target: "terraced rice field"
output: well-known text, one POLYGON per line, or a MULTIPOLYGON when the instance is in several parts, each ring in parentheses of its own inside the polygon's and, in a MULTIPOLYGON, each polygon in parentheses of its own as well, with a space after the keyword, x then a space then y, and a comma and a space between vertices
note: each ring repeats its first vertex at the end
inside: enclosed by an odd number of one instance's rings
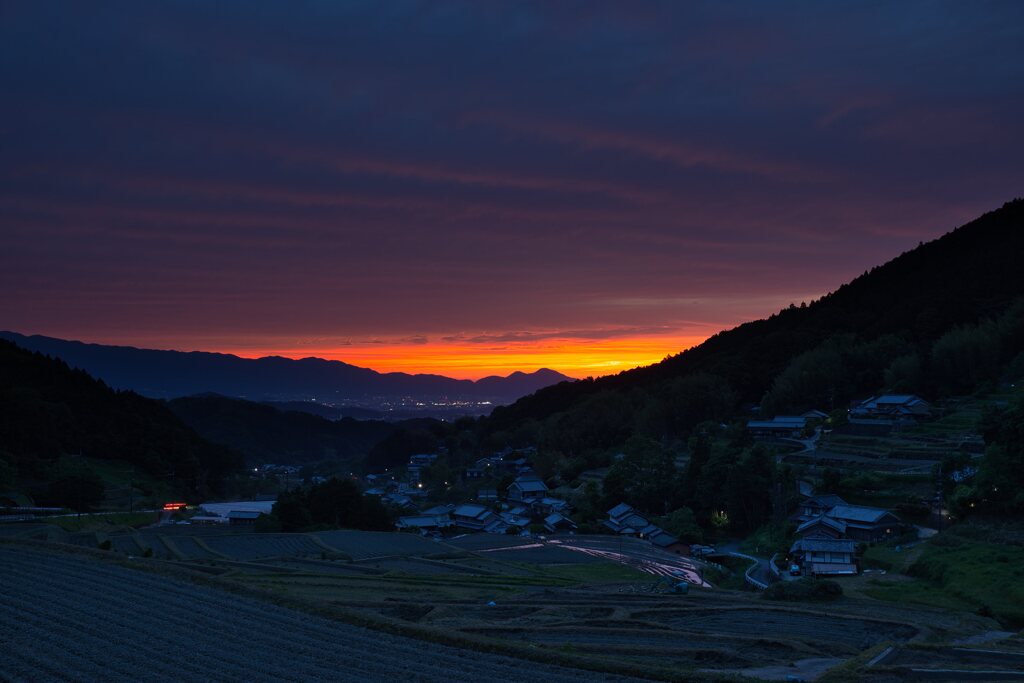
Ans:
MULTIPOLYGON (((242 535, 209 536, 202 539, 203 543, 215 553, 236 560, 250 560, 271 557, 318 557, 325 549, 308 536, 301 534, 250 534, 242 535)), ((172 541, 176 543, 181 538, 176 538, 172 541)))
POLYGON ((337 530, 320 532, 313 534, 330 547, 349 556, 354 560, 361 560, 370 558, 403 555, 426 555, 442 553, 454 550, 446 545, 417 535, 388 532, 374 532, 337 530))
POLYGON ((253 599, 91 558, 3 543, 0 547, 0 660, 0 680, 16 682, 217 680, 245 682, 330 680, 342 682, 391 681, 544 681, 554 683, 625 679, 443 646, 369 630, 316 617, 253 599))
POLYGON ((549 564, 576 564, 597 563, 605 561, 599 557, 554 546, 538 543, 517 545, 476 551, 487 557, 498 560, 510 562, 519 562, 542 565, 549 564))
POLYGON ((536 544, 535 540, 518 536, 491 534, 468 534, 456 538, 446 539, 446 543, 461 549, 471 551, 484 551, 536 544))
POLYGON ((215 559, 219 556, 199 545, 195 538, 190 536, 173 536, 165 539, 165 543, 171 546, 184 558, 190 560, 200 560, 215 559))
POLYGON ((909 626, 859 618, 843 617, 793 610, 732 609, 714 611, 692 610, 681 611, 677 614, 653 613, 640 613, 634 616, 641 618, 649 617, 663 622, 678 630, 723 634, 734 636, 755 637, 767 635, 806 642, 827 641, 855 649, 866 649, 884 640, 906 640, 915 635, 916 630, 909 626))
POLYGON ((138 555, 143 552, 132 535, 124 534, 110 536, 109 539, 113 550, 126 555, 138 555))
MULTIPOLYGON (((163 541, 161 534, 157 533, 141 533, 136 536, 137 541, 144 549, 148 549, 152 551, 152 557, 163 559, 175 559, 174 555, 163 541)), ((91 547, 97 547, 93 544, 91 547)))

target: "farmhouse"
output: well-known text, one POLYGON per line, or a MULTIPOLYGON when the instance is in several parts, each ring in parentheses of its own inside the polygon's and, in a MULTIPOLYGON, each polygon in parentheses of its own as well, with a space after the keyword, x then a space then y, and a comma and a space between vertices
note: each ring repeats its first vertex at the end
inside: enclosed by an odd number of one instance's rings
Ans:
POLYGON ((571 506, 567 501, 557 498, 546 496, 542 498, 532 500, 530 503, 531 514, 535 516, 546 516, 553 513, 559 513, 566 514, 571 510, 571 506))
POLYGON ((438 532, 450 527, 454 524, 446 513, 445 515, 426 515, 404 516, 399 518, 396 522, 395 527, 401 530, 413 530, 426 533, 431 532, 438 532))
POLYGON ((845 537, 847 529, 846 523, 821 514, 817 517, 811 519, 798 526, 795 533, 802 538, 813 538, 836 539, 845 537))
POLYGON ((422 473, 431 466, 438 457, 438 454, 417 454, 411 456, 407 467, 408 481, 412 484, 417 484, 421 482, 422 473))
POLYGON ((525 474, 517 477, 508 488, 508 499, 512 501, 529 502, 536 500, 542 500, 546 495, 548 491, 548 487, 544 483, 537 475, 529 474, 525 474))
POLYGON ((850 418, 887 419, 902 419, 923 420, 931 417, 931 407, 928 402, 915 395, 883 395, 869 398, 854 404, 850 411, 850 418))
POLYGON ((250 526, 254 525, 258 517, 263 513, 253 510, 232 510, 227 515, 228 521, 231 526, 250 526))
POLYGON ((752 420, 747 422, 747 428, 753 437, 757 439, 795 438, 800 436, 807 425, 807 418, 800 416, 777 416, 770 420, 752 420))
POLYGON ((575 531, 578 527, 572 520, 557 512, 551 514, 544 519, 544 526, 549 532, 554 533, 558 531, 575 531))
POLYGON ((226 517, 228 513, 234 510, 247 510, 269 514, 273 507, 274 501, 231 501, 227 503, 201 503, 199 508, 209 515, 217 515, 221 517, 226 517))
POLYGON ((790 554, 803 568, 805 573, 815 576, 840 575, 850 575, 857 574, 857 567, 854 560, 855 546, 855 540, 849 539, 804 538, 796 541, 790 549, 790 554))
POLYGON ((832 494, 807 497, 802 501, 797 512, 791 519, 799 524, 797 531, 798 535, 806 537, 819 537, 846 538, 861 542, 872 542, 894 537, 902 531, 905 525, 897 516, 885 509, 849 504, 839 496, 832 494))
POLYGON ((513 526, 522 529, 529 527, 532 522, 531 517, 516 512, 508 511, 498 513, 498 515, 505 524, 511 527, 513 526))
POLYGON ((655 546, 663 550, 679 554, 685 554, 687 547, 685 544, 681 543, 679 539, 666 531, 657 527, 657 530, 648 536, 648 540, 655 546))
POLYGON ((647 519, 635 511, 633 507, 625 503, 621 503, 608 511, 608 519, 601 523, 615 533, 625 535, 638 535, 645 529, 652 526, 647 519))
POLYGON ((832 494, 826 494, 824 495, 812 496, 807 498, 801 502, 799 512, 796 521, 803 522, 816 518, 830 510, 837 505, 846 505, 846 502, 840 496, 832 494))
POLYGON ((489 531, 505 524, 502 519, 486 506, 475 504, 464 504, 456 507, 452 512, 452 518, 455 525, 461 528, 474 531, 489 531))
POLYGON ((844 523, 846 528, 845 535, 849 538, 857 541, 874 542, 897 536, 904 526, 901 520, 895 515, 885 509, 844 504, 833 507, 826 515, 834 520, 844 523))

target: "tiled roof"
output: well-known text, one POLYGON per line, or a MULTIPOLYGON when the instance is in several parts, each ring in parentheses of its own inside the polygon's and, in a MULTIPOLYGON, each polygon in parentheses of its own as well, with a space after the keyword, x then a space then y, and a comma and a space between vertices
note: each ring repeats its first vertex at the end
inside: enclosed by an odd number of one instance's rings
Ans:
POLYGON ((887 510, 869 507, 844 504, 842 505, 837 505, 828 511, 827 515, 830 517, 850 522, 871 523, 875 523, 882 519, 885 515, 890 514, 887 510))
POLYGON ((607 512, 610 518, 617 518, 633 510, 631 506, 625 503, 620 503, 607 512))
POLYGON ((800 534, 808 529, 820 524, 833 529, 840 534, 845 533, 847 524, 844 522, 824 515, 820 515, 803 523, 797 528, 796 533, 800 534))
POLYGON ((791 550, 802 550, 805 552, 829 552, 854 553, 856 545, 855 541, 848 539, 822 539, 812 538, 797 540, 793 545, 791 550))

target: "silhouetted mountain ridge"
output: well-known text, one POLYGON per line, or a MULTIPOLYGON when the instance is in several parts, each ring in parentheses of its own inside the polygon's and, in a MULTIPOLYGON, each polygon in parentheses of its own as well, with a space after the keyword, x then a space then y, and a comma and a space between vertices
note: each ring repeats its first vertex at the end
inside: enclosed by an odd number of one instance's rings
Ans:
MULTIPOLYGON (((917 363, 921 377, 911 388, 925 395, 943 390, 932 381, 936 342, 948 335, 1005 315, 1003 338, 997 339, 987 330, 978 333, 1002 345, 999 358, 991 358, 992 364, 1008 363, 1024 347, 1014 326, 1024 293, 1024 202, 1019 198, 935 240, 923 244, 867 272, 820 299, 717 334, 697 346, 652 365, 610 376, 547 387, 508 406, 496 408, 484 422, 485 432, 512 434, 542 420, 548 425, 546 440, 565 451, 611 446, 638 430, 654 435, 680 436, 702 419, 726 419, 743 402, 761 402, 776 385, 782 373, 813 352, 848 362, 853 355, 881 354, 876 359, 866 358, 826 394, 828 401, 839 407, 859 392, 874 392, 886 382, 885 373, 901 357, 911 366, 917 363)), ((807 395, 807 407, 831 408, 827 405, 814 405, 818 396, 807 395)))
POLYGON ((477 381, 455 379, 435 374, 381 373, 339 361, 310 357, 296 360, 277 356, 249 359, 223 353, 141 349, 128 346, 112 346, 71 341, 37 335, 27 336, 13 332, 0 332, 0 336, 24 348, 62 359, 70 365, 84 370, 118 389, 130 389, 148 397, 173 398, 210 392, 259 401, 315 398, 322 401, 355 400, 394 397, 445 397, 472 400, 490 400, 497 403, 508 402, 554 383, 573 379, 552 370, 542 369, 532 373, 517 372, 507 377, 487 377, 477 381))
POLYGON ((35 494, 41 491, 56 505, 71 505, 74 501, 44 491, 47 485, 68 474, 56 468, 61 456, 81 455, 100 460, 114 460, 132 465, 142 472, 166 482, 187 499, 197 499, 221 492, 226 477, 240 470, 243 462, 239 453, 205 440, 170 411, 166 405, 131 392, 118 392, 81 370, 72 369, 62 361, 23 349, 8 341, 0 340, 0 463, 7 463, 16 480, 35 494))

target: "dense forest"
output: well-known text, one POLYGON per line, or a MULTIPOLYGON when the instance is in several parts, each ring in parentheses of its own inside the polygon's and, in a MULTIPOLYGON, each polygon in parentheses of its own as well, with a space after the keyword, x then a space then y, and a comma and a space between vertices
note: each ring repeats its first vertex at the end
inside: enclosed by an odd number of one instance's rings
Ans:
MULTIPOLYGON (((457 471, 478 454, 505 448, 537 447, 530 461, 549 484, 569 483, 576 491, 577 518, 585 530, 611 506, 624 501, 661 520, 664 527, 691 541, 715 526, 746 533, 785 515, 798 496, 794 471, 775 464, 771 451, 752 442, 743 426, 755 410, 765 416, 818 409, 842 419, 852 400, 883 391, 918 394, 932 400, 989 391, 1003 382, 1024 377, 1024 283, 1019 264, 1024 256, 1024 201, 1017 200, 933 242, 925 244, 869 272, 823 298, 719 334, 699 346, 652 366, 605 378, 555 385, 495 411, 487 419, 457 421, 440 440, 447 450, 436 466, 446 472, 457 471), (611 467, 602 484, 577 485, 583 471, 611 467)), ((998 481, 1021 483, 1020 407, 992 416, 982 429, 990 446, 976 482, 948 490, 957 511, 1022 511, 1017 485, 1000 488, 998 481)))
POLYGON ((360 420, 345 418, 334 421, 305 412, 283 410, 267 405, 211 394, 173 399, 166 404, 180 419, 210 441, 228 445, 239 451, 252 463, 298 464, 330 459, 360 459, 375 445, 396 431, 397 425, 379 420, 360 420))
POLYGON ((666 443, 687 438, 695 426, 707 420, 719 421, 737 413, 742 404, 760 405, 766 415, 816 408, 828 412, 884 388, 933 398, 973 391, 1009 367, 1024 367, 1024 282, 1020 265, 1024 250, 1024 200, 1016 200, 936 240, 920 246, 868 272, 817 301, 793 305, 775 315, 718 334, 698 346, 656 364, 607 377, 555 385, 494 411, 479 427, 490 442, 533 443, 555 449, 573 457, 623 444, 632 434, 646 435, 666 443))
POLYGON ((382 531, 393 531, 393 520, 378 498, 363 495, 359 487, 350 480, 333 478, 325 482, 308 488, 281 492, 270 516, 259 519, 258 528, 262 531, 275 531, 294 532, 341 528, 382 531))
POLYGON ((0 340, 0 491, 15 487, 32 493, 38 502, 71 506, 70 490, 78 497, 83 490, 91 501, 102 498, 102 484, 89 470, 62 463, 62 456, 79 456, 125 463, 169 484, 186 499, 196 500, 222 491, 227 477, 242 468, 242 456, 229 448, 208 442, 176 417, 165 405, 130 392, 117 392, 82 371, 72 369, 62 361, 22 349, 9 342, 0 340))

